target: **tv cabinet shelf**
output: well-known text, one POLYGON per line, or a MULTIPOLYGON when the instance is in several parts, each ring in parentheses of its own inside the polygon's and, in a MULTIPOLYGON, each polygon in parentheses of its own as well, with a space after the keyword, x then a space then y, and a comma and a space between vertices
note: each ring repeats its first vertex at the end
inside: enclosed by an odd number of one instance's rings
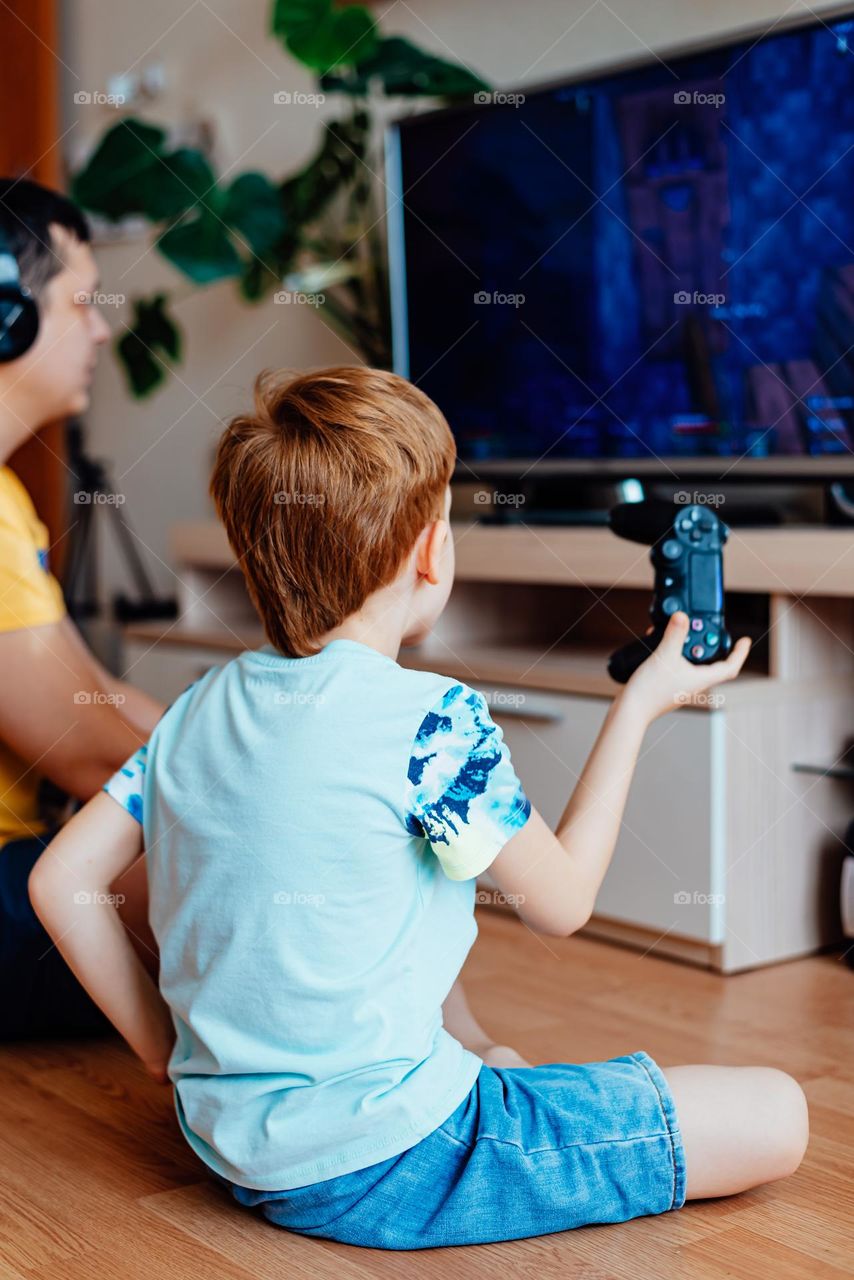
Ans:
MULTIPOLYGON (((726 547, 725 570, 729 629, 755 638, 749 668, 736 681, 657 720, 647 733, 614 858, 589 928, 595 934, 729 972, 813 951, 839 940, 838 879, 842 834, 854 810, 854 791, 843 768, 854 723, 854 532, 838 529, 782 527, 736 531, 726 547), (808 761, 822 762, 815 774, 802 771, 808 761)), ((451 601, 426 644, 401 653, 402 664, 440 672, 480 689, 488 700, 531 799, 553 825, 558 821, 617 688, 606 674, 607 655, 645 625, 652 580, 647 548, 619 540, 603 528, 534 527, 455 522, 457 574, 451 601)), ((169 701, 205 669, 265 640, 223 532, 214 521, 175 526, 171 544, 181 586, 177 622, 128 625, 124 632, 125 665, 132 680, 169 701)))
MULTIPOLYGON (((607 674, 607 664, 611 649, 558 646, 548 652, 534 645, 511 644, 479 645, 469 649, 455 645, 452 649, 440 642, 427 644, 416 649, 402 651, 400 661, 405 666, 447 674, 465 682, 493 682, 500 685, 511 685, 523 689, 551 691, 590 696, 612 698, 619 688, 607 674)), ((768 690, 768 678, 764 676, 743 676, 738 682, 720 690, 721 706, 728 697, 730 704, 751 700, 768 690)), ((692 704, 703 710, 710 709, 707 700, 692 704)))
MULTIPOLYGON (((565 527, 467 522, 454 522, 457 582, 507 582, 649 590, 651 579, 647 547, 616 538, 609 530, 598 527, 565 527)), ((727 591, 851 597, 854 592, 854 533, 850 529, 809 526, 785 526, 732 531, 726 549, 726 583, 727 591)), ((222 571, 234 564, 223 528, 216 522, 185 522, 172 527, 171 550, 177 563, 222 571)))
MULTIPOLYGON (((458 581, 492 581, 650 589, 651 575, 647 547, 618 538, 605 528, 483 524, 455 524, 458 581)), ((854 588, 854 534, 851 530, 806 526, 733 530, 725 548, 726 591, 850 597, 854 588)))

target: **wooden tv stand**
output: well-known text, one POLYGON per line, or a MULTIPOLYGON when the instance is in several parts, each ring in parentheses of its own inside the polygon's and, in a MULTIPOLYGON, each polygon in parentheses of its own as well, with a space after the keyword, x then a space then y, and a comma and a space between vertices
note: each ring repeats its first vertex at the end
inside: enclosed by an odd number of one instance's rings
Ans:
MULTIPOLYGON (((808 953, 839 940, 838 886, 842 835, 854 808, 846 751, 854 724, 854 534, 844 529, 785 527, 734 532, 727 546, 725 565, 729 630, 755 637, 747 671, 708 701, 675 710, 657 721, 648 733, 628 802, 620 839, 589 932, 728 972, 808 953)), ((606 529, 455 524, 457 579, 449 606, 427 644, 401 654, 402 664, 443 672, 484 690, 510 746, 516 768, 533 801, 552 824, 557 822, 616 689, 606 674, 606 655, 644 626, 653 578, 647 548, 617 539, 606 529)), ((214 522, 176 526, 171 543, 181 585, 179 621, 125 628, 125 665, 129 678, 160 697, 172 698, 210 665, 264 640, 223 532, 214 522)))

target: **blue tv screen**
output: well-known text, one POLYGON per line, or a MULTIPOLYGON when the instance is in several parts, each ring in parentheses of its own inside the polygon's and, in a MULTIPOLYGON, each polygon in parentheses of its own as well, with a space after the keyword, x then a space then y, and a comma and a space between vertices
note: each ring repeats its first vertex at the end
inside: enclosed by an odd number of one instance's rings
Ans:
POLYGON ((397 120, 387 135, 389 237, 395 368, 437 401, 453 428, 462 460, 557 464, 628 460, 659 468, 686 457, 713 460, 721 472, 745 459, 821 461, 839 466, 854 459, 854 21, 848 17, 804 26, 534 90, 476 95, 470 103, 397 120))

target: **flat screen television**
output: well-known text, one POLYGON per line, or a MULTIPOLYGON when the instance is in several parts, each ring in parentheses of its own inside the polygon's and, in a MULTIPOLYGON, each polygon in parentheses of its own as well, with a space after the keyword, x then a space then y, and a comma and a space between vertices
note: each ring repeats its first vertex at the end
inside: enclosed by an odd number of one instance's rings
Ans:
POLYGON ((514 93, 477 94, 470 103, 409 116, 388 126, 386 148, 394 368, 428 393, 448 416, 463 460, 480 473, 531 469, 615 473, 758 473, 810 477, 854 474, 854 16, 852 12, 693 51, 655 57, 514 93))

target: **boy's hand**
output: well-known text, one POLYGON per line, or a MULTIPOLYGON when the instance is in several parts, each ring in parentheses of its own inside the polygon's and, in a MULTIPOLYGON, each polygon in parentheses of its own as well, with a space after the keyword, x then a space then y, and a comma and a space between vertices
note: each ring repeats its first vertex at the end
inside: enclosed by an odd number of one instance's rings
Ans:
POLYGON ((492 1044, 478 1052, 486 1065, 494 1067, 528 1067, 532 1065, 510 1046, 492 1044))
POLYGON ((160 1062, 143 1062, 145 1070, 149 1077, 159 1084, 164 1085, 168 1085, 172 1083, 168 1074, 168 1059, 160 1062))
POLYGON ((682 649, 688 633, 689 619, 687 614, 681 611, 672 615, 659 645, 634 673, 626 684, 623 696, 638 709, 647 722, 689 701, 695 695, 732 679, 740 672, 751 646, 751 641, 744 636, 737 642, 728 658, 708 665, 694 665, 683 656, 682 649))

